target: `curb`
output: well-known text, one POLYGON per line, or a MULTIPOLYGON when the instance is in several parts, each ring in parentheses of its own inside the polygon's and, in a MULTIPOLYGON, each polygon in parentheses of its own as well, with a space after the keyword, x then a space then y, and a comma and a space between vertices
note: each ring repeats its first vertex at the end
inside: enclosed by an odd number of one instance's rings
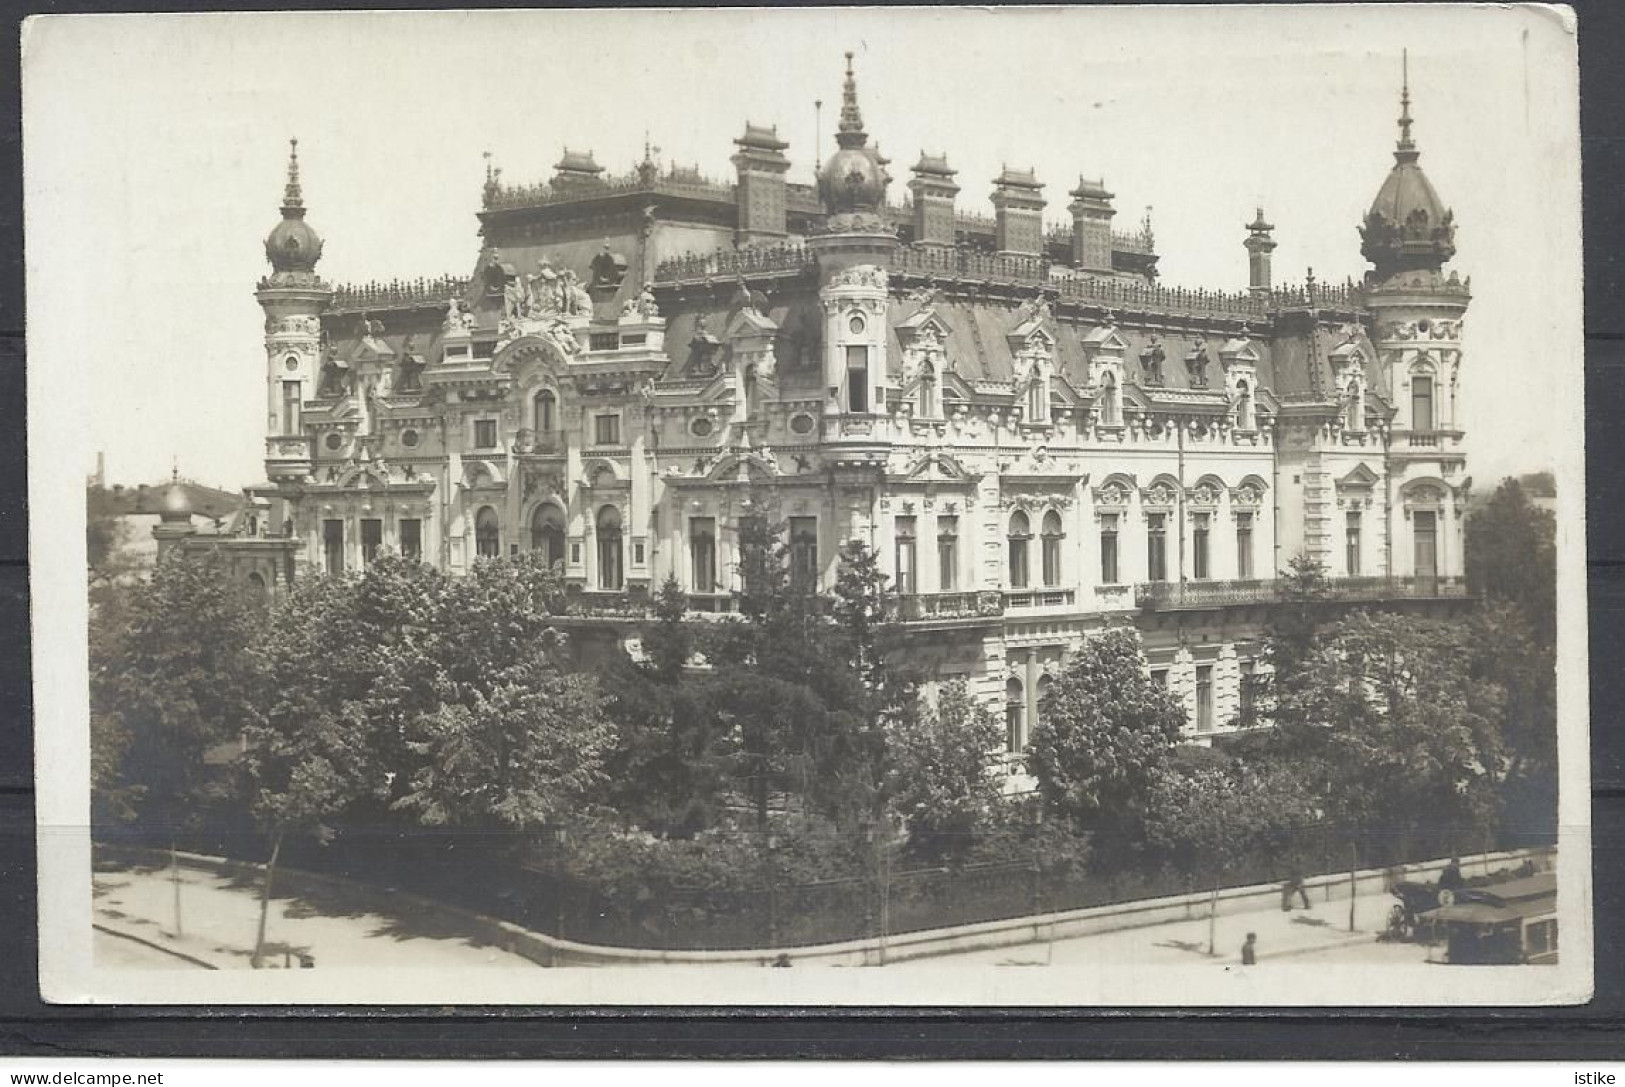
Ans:
POLYGON ((119 930, 100 923, 93 922, 92 928, 107 935, 126 940, 166 954, 186 962, 191 965, 210 970, 220 970, 219 966, 180 951, 162 945, 131 933, 119 930))

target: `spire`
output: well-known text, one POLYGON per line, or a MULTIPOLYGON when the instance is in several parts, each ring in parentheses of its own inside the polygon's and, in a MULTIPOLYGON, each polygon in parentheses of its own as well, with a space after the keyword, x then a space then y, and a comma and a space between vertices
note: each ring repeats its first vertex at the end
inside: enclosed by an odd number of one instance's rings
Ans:
POLYGON ((838 129, 837 140, 841 148, 861 148, 866 145, 867 139, 857 99, 857 89, 852 63, 854 54, 849 51, 845 54, 847 64, 843 93, 843 102, 838 129))
POLYGON ((1410 113, 1410 98, 1408 84, 1408 49, 1402 52, 1402 75, 1401 114, 1398 122, 1400 134, 1395 154, 1396 160, 1400 162, 1415 162, 1419 155, 1411 134, 1412 119, 1410 113))
POLYGON ((281 210, 286 218, 302 218, 304 213, 297 152, 297 137, 290 141, 290 155, 283 204, 281 210))

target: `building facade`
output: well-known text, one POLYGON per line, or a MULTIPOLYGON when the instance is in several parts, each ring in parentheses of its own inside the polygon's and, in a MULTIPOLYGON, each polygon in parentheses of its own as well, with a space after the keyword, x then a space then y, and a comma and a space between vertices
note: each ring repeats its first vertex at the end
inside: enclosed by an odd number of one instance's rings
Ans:
POLYGON ((1161 288, 1151 225, 1115 230, 1114 196, 1101 181, 1080 178, 1055 226, 1043 181, 1008 167, 993 181, 990 216, 965 210, 948 157, 921 154, 902 197, 864 126, 849 55, 836 146, 812 187, 788 182, 787 142, 751 123, 736 140, 731 184, 644 160, 625 176, 608 176, 589 153, 566 151, 547 184, 511 186, 489 168, 471 277, 334 289, 315 272, 323 242, 306 221, 296 153, 257 296, 265 312, 267 501, 262 537, 283 548, 279 576, 357 569, 385 548, 458 572, 482 558, 539 550, 559 566, 584 637, 631 637, 653 591, 674 575, 696 611, 726 613, 735 606, 739 525, 763 517, 787 534, 793 576, 830 588, 841 543, 860 538, 880 553, 915 662, 936 680, 959 676, 1005 709, 1011 750, 1022 747, 1046 683, 1083 639, 1113 623, 1139 627, 1153 672, 1184 698, 1195 737, 1245 724, 1247 682, 1278 572, 1298 554, 1321 561, 1344 599, 1434 602, 1462 595, 1462 520, 1469 484, 1457 405, 1467 284, 1449 271, 1455 224, 1419 167, 1406 91, 1394 164, 1359 230, 1369 271, 1361 284, 1278 286, 1272 278, 1273 227, 1259 210, 1237 247, 1245 290, 1161 288))

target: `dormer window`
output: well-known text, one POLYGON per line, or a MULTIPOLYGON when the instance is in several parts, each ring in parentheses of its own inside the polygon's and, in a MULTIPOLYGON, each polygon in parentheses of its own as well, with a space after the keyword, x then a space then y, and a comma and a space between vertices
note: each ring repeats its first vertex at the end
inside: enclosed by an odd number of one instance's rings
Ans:
POLYGON ((1108 371, 1102 375, 1101 384, 1099 417, 1102 425, 1111 426, 1120 425, 1120 409, 1117 384, 1114 374, 1108 371))
POLYGON ((922 418, 938 418, 941 413, 939 388, 935 366, 928 362, 922 369, 919 384, 918 401, 919 413, 922 418))
POLYGON ((1029 384, 1027 392, 1027 420, 1032 423, 1042 423, 1048 421, 1048 380, 1040 373, 1035 373, 1029 384))
POLYGON ((1236 413, 1237 427, 1244 431, 1251 431, 1255 429, 1252 393, 1247 381, 1243 380, 1237 382, 1237 402, 1236 413))

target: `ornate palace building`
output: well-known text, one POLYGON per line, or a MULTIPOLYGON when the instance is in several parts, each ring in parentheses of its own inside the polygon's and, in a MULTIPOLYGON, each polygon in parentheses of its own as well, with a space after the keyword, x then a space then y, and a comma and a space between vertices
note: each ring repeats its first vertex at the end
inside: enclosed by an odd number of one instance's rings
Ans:
POLYGON ((1279 570, 1301 553, 1326 565, 1341 599, 1434 601, 1462 596, 1462 514, 1468 490, 1457 383, 1468 285, 1444 267, 1453 255, 1454 221, 1419 167, 1406 92, 1393 164, 1359 230, 1369 270, 1361 284, 1280 286, 1271 279, 1272 227, 1260 209, 1237 241, 1238 291, 1160 288, 1150 223, 1124 233, 1104 182, 1080 178, 1063 205, 1032 172, 1006 167, 991 185, 992 216, 969 211, 947 156, 921 154, 899 199, 889 164, 866 133, 849 56, 835 150, 811 187, 788 182, 788 145, 773 128, 747 123, 736 140, 731 184, 645 160, 626 176, 608 175, 591 154, 566 150, 548 183, 512 186, 489 167, 472 277, 334 289, 316 273, 323 242, 307 220, 296 156, 257 295, 265 311, 266 484, 253 490, 266 512, 244 556, 272 592, 299 572, 354 570, 388 548, 458 572, 484 557, 540 550, 563 571, 581 638, 633 636, 653 590, 673 574, 699 612, 733 609, 738 528, 749 517, 783 526, 794 576, 828 589, 841 543, 861 538, 881 554, 916 662, 938 679, 959 675, 1006 710, 1011 750, 1020 749, 1046 682, 1082 639, 1110 624, 1137 624, 1155 675, 1184 698, 1193 737, 1245 724, 1247 682, 1279 570))

